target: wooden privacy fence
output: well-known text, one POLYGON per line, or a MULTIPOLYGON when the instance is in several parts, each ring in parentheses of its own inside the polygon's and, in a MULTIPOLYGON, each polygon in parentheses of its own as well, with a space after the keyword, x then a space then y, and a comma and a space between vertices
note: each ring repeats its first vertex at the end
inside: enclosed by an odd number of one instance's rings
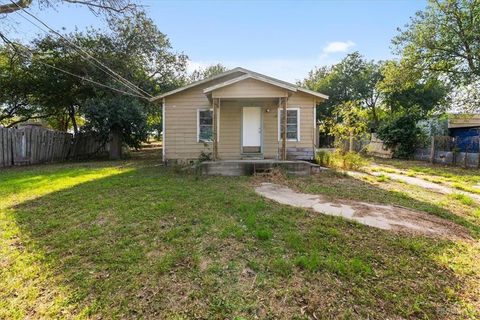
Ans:
POLYGON ((99 141, 92 135, 84 135, 80 134, 75 137, 71 133, 50 130, 40 127, 29 126, 17 129, 13 128, 4 128, 0 127, 0 167, 4 167, 18 165, 26 165, 42 163, 60 162, 72 159, 85 159, 103 153, 107 150, 105 145, 99 141))

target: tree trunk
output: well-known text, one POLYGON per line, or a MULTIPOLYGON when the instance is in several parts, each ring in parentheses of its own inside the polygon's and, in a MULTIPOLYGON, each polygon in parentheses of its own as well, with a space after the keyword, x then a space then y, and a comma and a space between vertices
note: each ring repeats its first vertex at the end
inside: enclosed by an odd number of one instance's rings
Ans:
POLYGON ((122 139, 121 130, 118 128, 112 128, 110 132, 109 145, 109 158, 112 160, 117 160, 121 159, 122 153, 122 139))
POLYGON ((375 128, 376 129, 377 129, 379 121, 376 109, 376 106, 372 105, 374 106, 371 106, 373 120, 375 128))
POLYGON ((72 123, 73 128, 74 132, 75 137, 78 133, 78 127, 75 116, 75 108, 74 106, 70 106, 69 111, 69 115, 72 122, 72 123))
POLYGON ((350 132, 349 141, 349 152, 353 152, 353 144, 354 140, 353 138, 353 134, 354 133, 350 132))

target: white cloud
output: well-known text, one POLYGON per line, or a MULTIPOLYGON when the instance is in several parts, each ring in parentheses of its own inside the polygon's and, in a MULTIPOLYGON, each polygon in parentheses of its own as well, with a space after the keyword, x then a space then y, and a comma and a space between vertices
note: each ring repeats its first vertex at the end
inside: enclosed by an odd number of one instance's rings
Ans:
POLYGON ((346 52, 356 44, 354 42, 349 40, 349 41, 344 42, 340 41, 331 42, 327 44, 327 45, 323 50, 324 54, 337 53, 346 52))

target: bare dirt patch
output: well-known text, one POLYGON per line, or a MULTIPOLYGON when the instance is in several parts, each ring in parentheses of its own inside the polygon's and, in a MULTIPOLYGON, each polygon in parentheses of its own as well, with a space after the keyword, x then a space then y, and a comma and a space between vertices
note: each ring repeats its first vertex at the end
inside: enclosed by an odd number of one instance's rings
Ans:
POLYGON ((463 227, 440 218, 424 213, 415 211, 401 207, 388 205, 382 205, 350 200, 330 200, 323 196, 308 194, 297 192, 287 187, 272 183, 262 183, 254 189, 259 194, 267 198, 286 205, 310 209, 324 214, 343 217, 369 226, 387 230, 405 232, 410 233, 459 239, 471 239, 467 230, 463 227))

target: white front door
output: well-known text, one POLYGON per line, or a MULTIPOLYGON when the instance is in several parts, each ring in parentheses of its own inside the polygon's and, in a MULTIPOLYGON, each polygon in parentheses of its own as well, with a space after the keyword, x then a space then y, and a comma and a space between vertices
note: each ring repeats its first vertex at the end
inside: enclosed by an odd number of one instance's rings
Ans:
POLYGON ((242 138, 242 142, 243 152, 246 153, 252 152, 259 153, 261 152, 262 128, 262 121, 261 117, 262 113, 262 109, 259 107, 244 107, 243 110, 242 138))

